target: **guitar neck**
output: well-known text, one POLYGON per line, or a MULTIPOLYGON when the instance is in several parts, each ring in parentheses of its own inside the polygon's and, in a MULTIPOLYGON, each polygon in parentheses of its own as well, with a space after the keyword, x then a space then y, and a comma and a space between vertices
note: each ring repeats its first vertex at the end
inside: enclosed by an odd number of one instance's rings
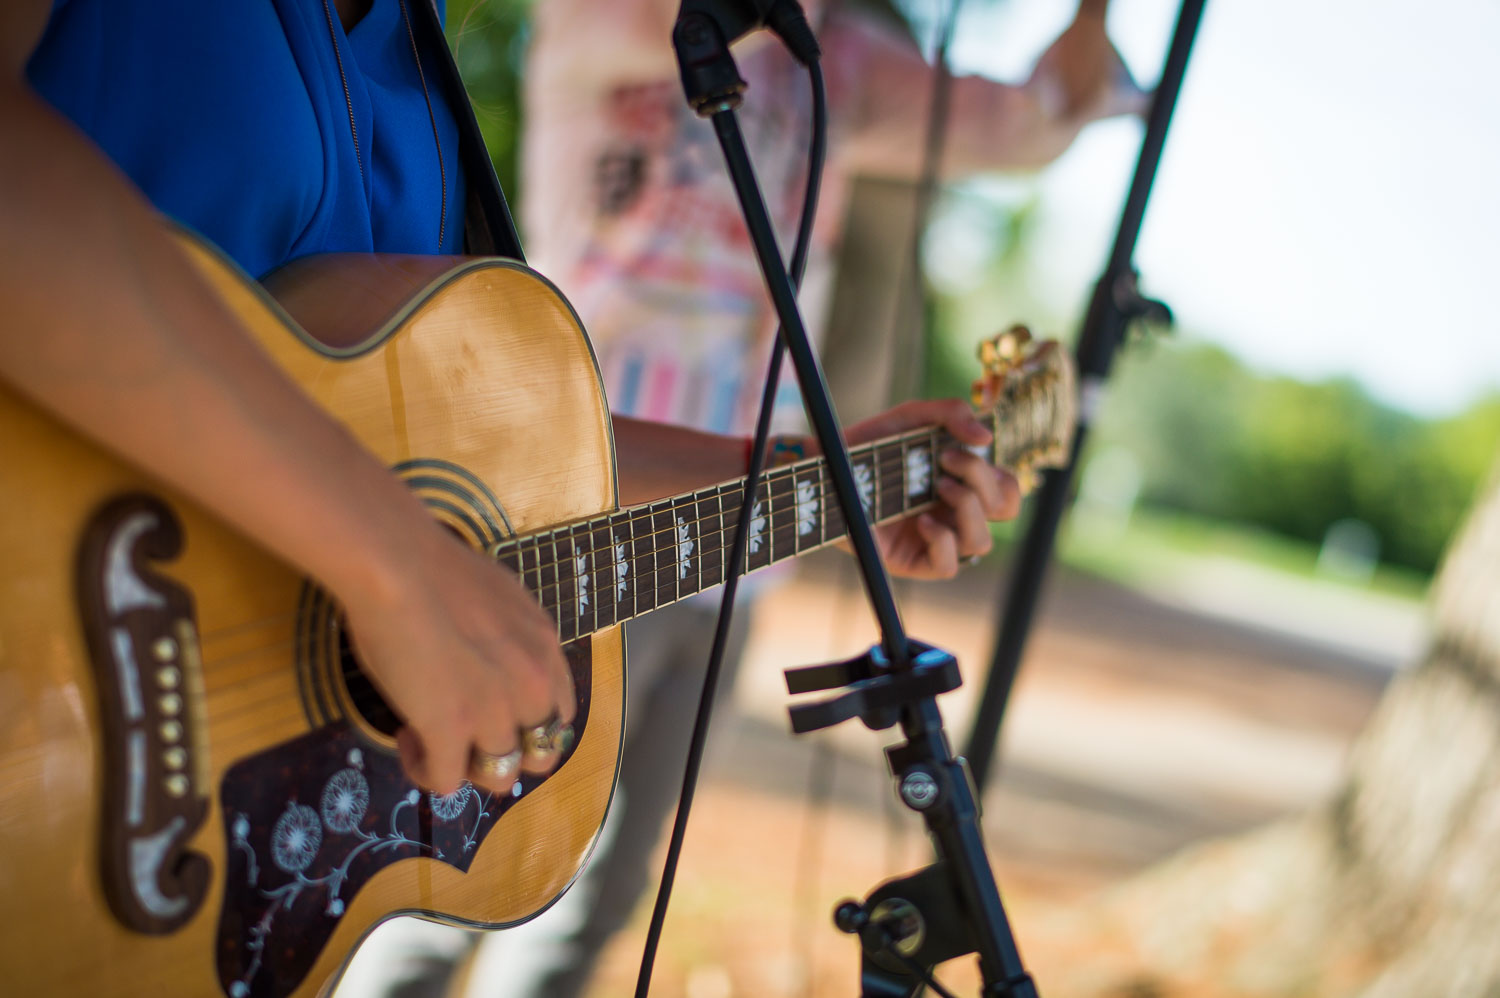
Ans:
MULTIPOLYGON (((547 531, 506 540, 495 547, 494 556, 516 573, 557 621, 560 639, 569 641, 628 620, 723 583, 745 487, 743 478, 547 531)), ((848 534, 825 458, 815 457, 769 470, 762 476, 753 510, 743 572, 750 573, 834 543, 848 534)), ((929 427, 852 448, 851 459, 862 503, 873 522, 880 523, 908 515, 935 503, 939 453, 959 444, 941 428, 929 427)), ((1014 453, 1002 429, 989 449, 988 459, 1004 461, 1014 453)), ((998 421, 993 411, 978 418, 994 431, 998 421)))

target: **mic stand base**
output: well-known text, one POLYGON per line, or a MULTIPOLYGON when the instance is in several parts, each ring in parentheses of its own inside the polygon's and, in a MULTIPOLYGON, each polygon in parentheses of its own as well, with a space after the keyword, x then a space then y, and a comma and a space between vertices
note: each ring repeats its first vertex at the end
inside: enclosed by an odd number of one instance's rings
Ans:
POLYGON ((836 696, 789 709, 794 733, 818 730, 857 716, 874 731, 900 724, 907 740, 885 750, 901 803, 922 816, 934 845, 938 861, 919 872, 880 884, 863 903, 847 901, 837 907, 833 920, 841 930, 858 936, 862 946, 861 995, 867 998, 906 998, 928 979, 935 965, 972 953, 978 953, 985 998, 1037 998, 1038 992, 1021 961, 984 848, 976 791, 964 760, 953 757, 935 697, 961 685, 956 659, 946 652, 912 639, 912 665, 905 671, 891 671, 880 646, 845 662, 788 670, 785 675, 789 694, 839 689, 836 696))

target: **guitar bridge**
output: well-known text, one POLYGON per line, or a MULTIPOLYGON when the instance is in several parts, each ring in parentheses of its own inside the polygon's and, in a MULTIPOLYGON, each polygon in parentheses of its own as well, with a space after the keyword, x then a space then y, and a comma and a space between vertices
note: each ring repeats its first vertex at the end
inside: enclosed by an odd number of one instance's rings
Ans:
POLYGON ((163 934, 177 930, 195 914, 204 899, 211 871, 209 860, 184 848, 206 819, 210 795, 202 666, 192 597, 180 584, 149 569, 148 564, 176 558, 182 543, 180 523, 167 506, 155 497, 136 493, 112 500, 88 523, 78 554, 77 596, 98 693, 102 736, 101 775, 104 796, 100 848, 102 883, 112 911, 125 926, 142 933, 163 934))

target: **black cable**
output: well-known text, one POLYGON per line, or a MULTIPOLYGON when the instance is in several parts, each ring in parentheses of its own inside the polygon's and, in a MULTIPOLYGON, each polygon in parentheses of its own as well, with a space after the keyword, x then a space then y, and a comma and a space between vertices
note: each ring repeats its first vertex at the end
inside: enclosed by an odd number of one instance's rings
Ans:
MULTIPOLYGON (((738 580, 743 569, 754 500, 763 467, 785 346, 779 329, 773 346, 751 451, 742 506, 736 525, 716 629, 688 751, 681 794, 644 949, 635 998, 646 998, 695 793, 731 621, 738 580)), ((816 212, 827 146, 827 106, 825 84, 818 61, 807 62, 813 96, 811 144, 804 201, 789 272, 794 286, 800 288, 811 246, 811 232, 816 212)))

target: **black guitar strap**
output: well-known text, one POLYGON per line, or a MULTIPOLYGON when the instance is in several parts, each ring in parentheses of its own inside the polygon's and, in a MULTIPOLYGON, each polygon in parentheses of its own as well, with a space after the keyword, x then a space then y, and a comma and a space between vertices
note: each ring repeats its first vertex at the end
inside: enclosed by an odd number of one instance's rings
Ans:
POLYGON ((525 262, 520 239, 507 202, 485 145, 471 104, 439 21, 435 2, 416 0, 410 5, 415 13, 416 29, 425 35, 425 47, 436 54, 444 91, 457 123, 460 135, 459 161, 466 178, 467 200, 465 220, 465 252, 476 255, 498 255, 525 262))

